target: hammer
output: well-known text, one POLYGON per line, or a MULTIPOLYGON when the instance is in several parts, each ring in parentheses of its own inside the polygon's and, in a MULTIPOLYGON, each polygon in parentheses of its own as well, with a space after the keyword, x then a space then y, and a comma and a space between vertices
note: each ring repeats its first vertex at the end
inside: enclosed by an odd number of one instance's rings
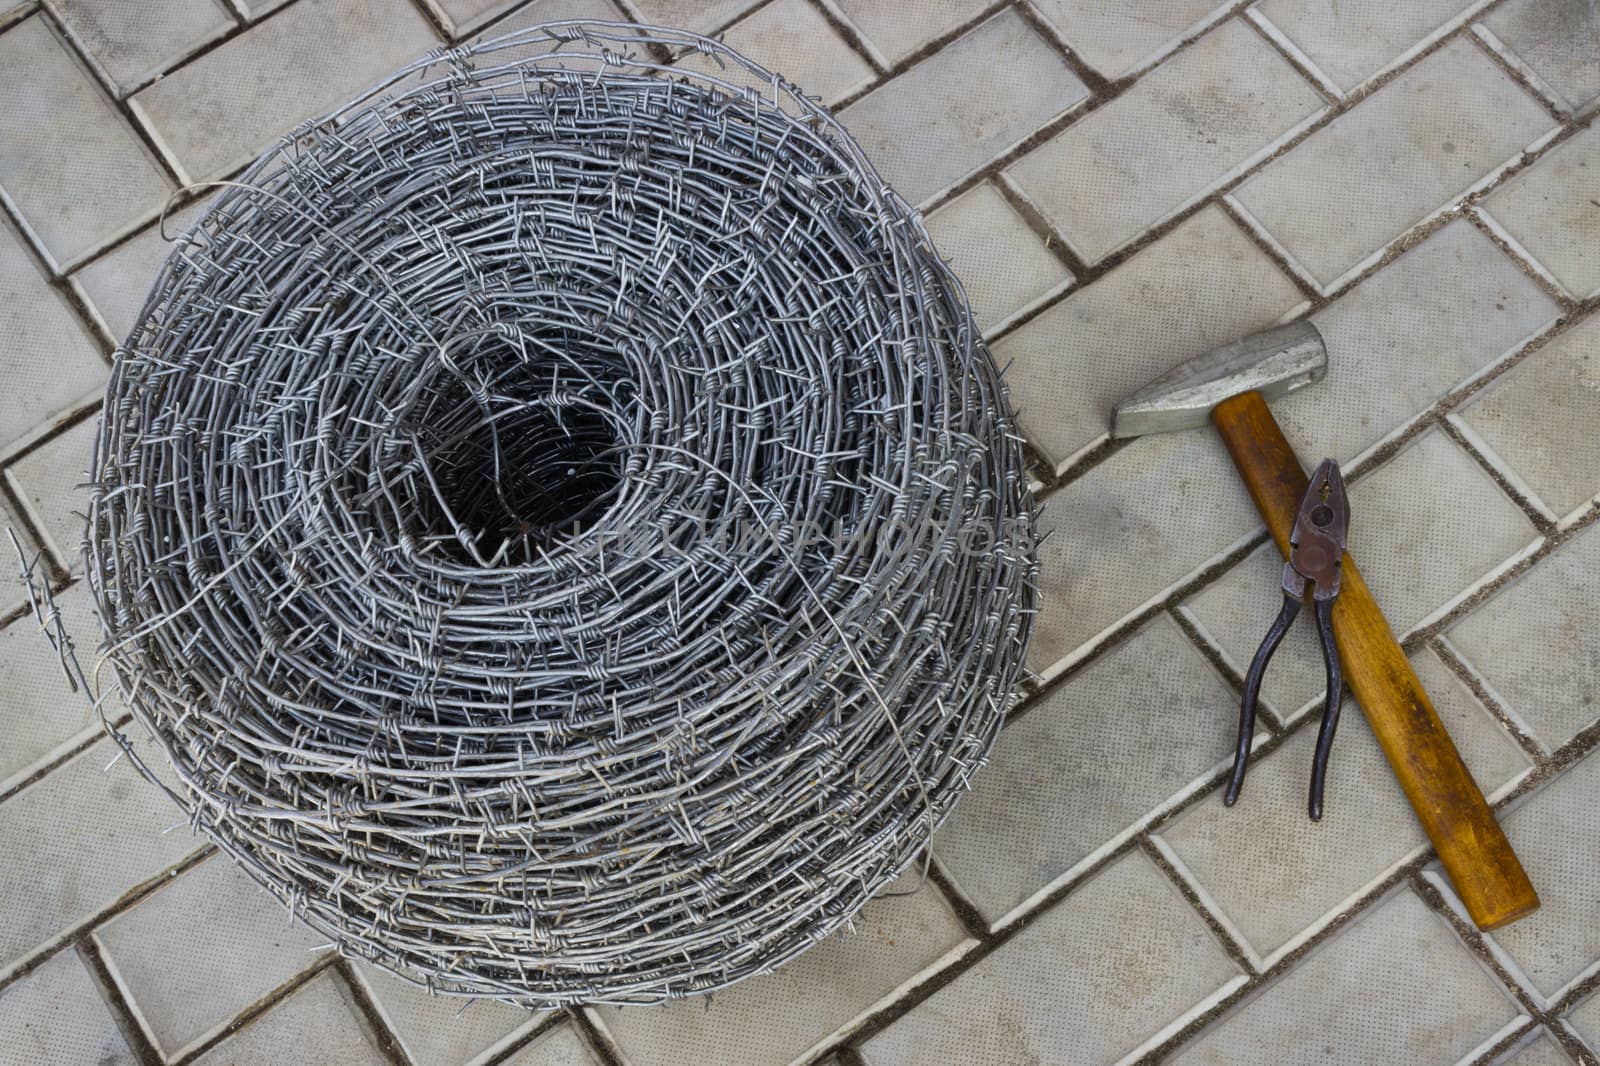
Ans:
MULTIPOLYGON (((1493 929, 1537 910, 1539 900, 1523 868, 1454 745, 1352 559, 1347 553, 1342 564, 1343 589, 1332 610, 1334 633, 1345 678, 1472 920, 1481 929, 1493 929)), ((1304 321, 1255 334, 1189 361, 1116 406, 1110 434, 1117 439, 1193 427, 1209 421, 1217 428, 1276 544, 1287 559, 1298 507, 1309 486, 1308 478, 1267 405, 1267 401, 1323 379, 1327 368, 1327 348, 1315 327, 1304 321)))

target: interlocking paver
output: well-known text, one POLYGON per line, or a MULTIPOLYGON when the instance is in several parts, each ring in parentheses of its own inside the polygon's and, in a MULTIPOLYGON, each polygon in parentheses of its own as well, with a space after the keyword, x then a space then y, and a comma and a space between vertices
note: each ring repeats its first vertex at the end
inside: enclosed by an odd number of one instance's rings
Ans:
MULTIPOLYGON (((875 76, 871 66, 853 50, 808 0, 777 0, 731 26, 720 38, 735 50, 787 79, 808 95, 818 96, 828 106, 867 86, 875 76)), ((747 75, 738 75, 703 53, 691 52, 676 65, 711 74, 740 85, 750 85, 770 99, 771 85, 747 75)))
MULTIPOLYGON (((40 14, 0 32, 0 177, 0 187, 57 269, 64 269, 93 250, 134 229, 158 212, 172 187, 146 148, 40 14)), ((0 276, 9 275, 16 267, 0 262, 0 276)))
POLYGON ((1329 359, 1328 377, 1321 384, 1273 402, 1273 411, 1291 444, 1308 463, 1318 456, 1332 456, 1348 464, 1403 428, 1442 397, 1476 377, 1554 323, 1561 314, 1559 305, 1468 222, 1457 220, 1384 267, 1376 275, 1310 316, 1326 341, 1329 359))
POLYGON ((1586 0, 1511 0, 1492 9, 1482 22, 1501 46, 1508 50, 1571 110, 1585 110, 1600 94, 1600 8, 1586 0))
POLYGON ((22 980, 0 992, 0 1062, 18 1065, 83 1063, 98 1066, 134 1066, 139 1061, 127 1045, 84 964, 70 948, 48 960, 22 980))
POLYGON ((847 22, 858 31, 867 45, 874 50, 879 61, 887 65, 898 63, 931 40, 950 32, 979 15, 987 7, 992 6, 992 0, 832 0, 832 5, 847 22))
POLYGON ((1209 0, 1164 0, 1160 3, 1113 4, 1088 0, 1032 0, 1032 4, 1069 46, 1090 65, 1108 78, 1122 78, 1158 60, 1187 37, 1192 36, 1225 13, 1230 4, 1209 0))
POLYGON ((1591 318, 1546 345, 1489 387, 1453 418, 1480 445, 1491 451, 1523 488, 1532 492, 1555 518, 1573 515, 1600 494, 1600 436, 1591 431, 1600 421, 1600 319, 1591 318))
POLYGON ((986 334, 1059 292, 1073 280, 1071 272, 1055 257, 993 184, 985 181, 926 216, 926 226, 939 254, 954 268, 965 289, 978 329, 986 334))
POLYGON ((1183 361, 1245 334, 1285 319, 1306 304, 1300 292, 1219 208, 1207 207, 1088 286, 1076 292, 996 342, 992 350, 1001 365, 1011 364, 1007 376, 1022 428, 1032 443, 1060 470, 1107 438, 1112 408, 1127 395, 1183 361))
POLYGON ((1600 595, 1600 524, 1585 530, 1535 566, 1532 571, 1504 588, 1449 630, 1448 641, 1484 678, 1496 697, 1525 723, 1535 738, 1547 749, 1557 748, 1600 717, 1600 707, 1595 698, 1595 679, 1600 676, 1600 635, 1593 624, 1595 605, 1600 595))
POLYGON ((678 27, 702 33, 708 33, 720 29, 756 5, 759 0, 628 0, 642 21, 663 26, 678 27))
POLYGON ((91 416, 22 457, 7 470, 5 475, 38 530, 44 535, 46 546, 63 570, 82 572, 81 552, 88 501, 87 489, 78 488, 87 482, 98 419, 91 416))
POLYGON ((541 1036, 504 1061, 504 1066, 600 1066, 599 1061, 588 1048, 570 1025, 562 1025, 541 1036))
POLYGON ((1326 291, 1378 256, 1391 241, 1491 178, 1557 129, 1553 119, 1481 50, 1458 38, 1448 43, 1246 181, 1231 196, 1241 209, 1254 218, 1326 291))
POLYGON ((473 1000, 435 995, 364 962, 356 962, 353 969, 388 1027, 392 1030, 413 1062, 462 1065, 482 1063, 507 1047, 539 1023, 544 1015, 485 1000, 473 1000))
POLYGON ((404 0, 302 0, 132 96, 129 102, 190 182, 217 178, 250 161, 299 123, 329 111, 438 43, 421 14, 404 0))
MULTIPOLYGON (((1308 723, 1284 745, 1252 766, 1237 805, 1227 809, 1215 793, 1160 830, 1159 838, 1173 859, 1202 889, 1265 965, 1321 928, 1396 867, 1420 854, 1429 843, 1387 761, 1354 701, 1346 699, 1330 765, 1325 813, 1320 823, 1310 823, 1304 811, 1317 723, 1308 723)), ((1432 652, 1413 653, 1410 660, 1474 777, 1486 794, 1496 793, 1528 771, 1532 763, 1487 710, 1432 652)), ((1203 726, 1218 734, 1230 734, 1237 706, 1209 716, 1203 726)), ((1263 601, 1273 599, 1270 587, 1262 586, 1263 601)), ((1274 659, 1275 670, 1288 668, 1279 658, 1274 659)), ((1320 684, 1320 663, 1313 669, 1320 684)))
POLYGON ((320 959, 313 950, 327 938, 290 919, 286 908, 223 855, 213 855, 97 930, 94 935, 107 964, 156 1048, 168 1059, 177 1059, 226 1027, 237 1014, 320 959), (204 938, 173 937, 173 931, 186 926, 204 928, 204 938))
MULTIPOLYGON (((82 693, 70 693, 61 660, 30 612, 0 631, 0 792, 15 786, 44 764, 90 738, 100 726, 100 719, 82 693)), ((86 583, 80 582, 53 597, 84 674, 91 676, 94 653, 99 641, 99 629, 86 583)), ((0 530, 5 553, 11 549, 0 530)))
POLYGON ((1221 26, 1141 80, 1116 100, 1084 117, 1004 171, 1085 261, 1095 263, 1239 174, 1327 110, 1326 102, 1275 49, 1240 21, 1221 26))
POLYGON ((1592 1051, 1600 1055, 1600 989, 1581 1001, 1566 1016, 1567 1022, 1592 1051))
POLYGON ((202 215, 213 199, 209 195, 188 206, 168 213, 163 229, 170 241, 162 236, 163 224, 158 221, 71 274, 70 283, 115 342, 125 342, 153 286, 161 266, 174 251, 183 235, 202 215))
POLYGON ((923 1066, 930 1063, 1010 1064, 1017 1063, 1109 1062, 1130 1054, 1159 1037, 1191 1009, 1234 988, 1244 979, 1202 921, 1149 859, 1135 851, 1108 866, 1019 934, 865 1044, 864 1056, 872 1066, 923 1066))
POLYGON ((1005 729, 970 795, 964 799, 936 838, 935 851, 942 865, 989 920, 997 922, 1053 882, 1064 877, 1128 834, 1141 820, 1193 786, 1231 754, 1232 737, 1225 723, 1237 719, 1237 695, 1167 617, 1160 615, 1130 640, 1111 649, 1005 729))
POLYGON ((1254 18, 1279 32, 1341 95, 1350 93, 1381 73, 1392 69, 1458 26, 1484 5, 1485 0, 1412 0, 1401 5, 1380 0, 1343 0, 1337 3, 1306 3, 1295 0, 1262 0, 1250 9, 1254 18))
POLYGON ((1016 145, 1041 126, 1083 102, 1088 92, 1055 49, 1013 11, 1002 12, 843 110, 838 116, 862 145, 886 181, 912 204, 922 203, 1016 145))
POLYGON ((1322 945, 1262 993, 1250 999, 1183 1049, 1170 1061, 1185 1066, 1292 1066, 1327 1063, 1454 1062, 1478 1047, 1519 1015, 1516 1007, 1475 957, 1457 940, 1445 921, 1407 890, 1401 890, 1322 945))
POLYGON ((1539 264, 1570 294, 1581 299, 1600 294, 1600 130, 1590 127, 1552 150, 1532 167, 1512 178, 1485 201, 1483 209, 1515 244, 1539 264))
MULTIPOLYGON (((916 895, 872 901, 855 921, 854 931, 844 930, 770 975, 750 979, 716 994, 709 1004, 700 997, 657 1007, 601 1008, 598 1015, 630 1061, 651 1066, 697 1066, 716 1061, 738 1062, 742 1066, 785 1065, 852 1021, 908 981, 967 942, 958 922, 933 885, 926 883, 916 895)), ((891 886, 890 892, 915 888, 921 866, 915 865, 891 886)))
POLYGON ((235 26, 234 20, 218 0, 163 0, 159 3, 130 4, 123 0, 58 0, 53 6, 66 28, 117 89, 118 95, 123 95, 171 67, 207 43, 218 38, 235 26))
MULTIPOLYGON (((140 777, 124 757, 106 772, 118 749, 108 740, 96 744, 0 804, 0 856, 0 905, 8 916, 0 929, 0 975, 35 950, 115 902, 124 893, 199 849, 203 843, 183 827, 162 832, 182 820, 182 813, 164 793, 140 777)), ((148 747, 140 747, 147 758, 161 759, 148 747)))
POLYGON ((195 1066, 250 1066, 273 1063, 338 1063, 342 1066, 386 1066, 388 1059, 378 1049, 348 989, 333 973, 323 972, 242 1030, 195 1060, 195 1066))

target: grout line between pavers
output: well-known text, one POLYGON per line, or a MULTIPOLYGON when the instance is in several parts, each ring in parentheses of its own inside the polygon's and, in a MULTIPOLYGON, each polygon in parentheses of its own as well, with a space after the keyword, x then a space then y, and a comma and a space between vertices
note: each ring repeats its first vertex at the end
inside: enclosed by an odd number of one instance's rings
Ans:
MULTIPOLYGON (((236 1014, 222 1027, 191 1047, 182 1056, 172 1060, 172 1066, 188 1066, 217 1046, 247 1029, 259 1019, 320 975, 334 969, 339 961, 337 955, 330 951, 323 959, 317 960, 236 1014)), ((397 1066, 411 1066, 402 1058, 396 1057, 391 1050, 379 1044, 376 1049, 397 1066)), ((351 982, 346 981, 345 986, 354 999, 360 995, 351 982)), ((380 1035, 387 1030, 379 1030, 380 1035)))
POLYGON ((1529 1036, 1541 1030, 1537 1020, 1527 1015, 1521 1014, 1488 1041, 1458 1062, 1458 1066, 1469 1063, 1473 1066, 1490 1066, 1500 1061, 1503 1055, 1528 1040, 1529 1036))
MULTIPOLYGON (((353 964, 347 959, 338 956, 336 951, 328 951, 333 960, 325 964, 322 969, 333 970, 345 987, 358 1012, 377 1039, 378 1049, 396 1066, 428 1066, 428 1064, 414 1064, 397 1033, 389 1023, 365 984, 354 971, 353 964)), ((297 989, 303 986, 303 982, 287 993, 265 997, 260 1002, 260 1010, 252 1020, 257 1019, 273 1009, 297 989)))
POLYGON ((1565 124, 1571 117, 1571 108, 1563 107, 1561 97, 1502 42, 1485 26, 1476 23, 1463 36, 1508 77, 1520 86, 1539 103, 1549 116, 1565 124))
POLYGON ((143 1066, 160 1066, 163 1060, 158 1049, 145 1029, 139 1014, 124 995, 103 954, 91 935, 86 934, 74 943, 77 955, 90 974, 94 984, 124 1040, 143 1066))
POLYGON ((1484 933, 1448 899, 1434 879, 1445 880, 1443 873, 1430 873, 1420 868, 1410 874, 1411 888, 1425 904, 1448 924, 1455 936, 1476 958, 1521 1010, 1541 1024, 1548 1018, 1548 1010, 1537 990, 1517 979, 1491 945, 1484 933))
POLYGON ((865 37, 849 19, 824 0, 804 0, 811 9, 823 18, 849 49, 865 62, 873 72, 874 76, 868 86, 868 90, 882 81, 889 68, 865 37))
POLYGON ((1547 535, 1556 529, 1557 517, 1495 452, 1461 419, 1459 411, 1451 411, 1438 420, 1438 429, 1464 451, 1518 508, 1541 535, 1547 535))
POLYGON ((601 1062, 602 1066, 629 1066, 628 1058, 595 1009, 590 1006, 567 1007, 564 1012, 571 1020, 585 1045, 601 1062))
POLYGON ((1427 640, 1425 645, 1456 677, 1511 736, 1534 765, 1538 766, 1549 757, 1549 752, 1538 742, 1530 725, 1500 696, 1462 653, 1450 642, 1445 634, 1439 633, 1427 640))
POLYGON ((491 1055, 478 1057, 472 1061, 484 1066, 500 1066, 515 1056, 526 1047, 543 1038, 559 1027, 571 1024, 568 1014, 563 1010, 549 1010, 545 1017, 522 1033, 516 1036, 491 1055))
POLYGON ((1343 103, 1348 94, 1328 75, 1279 27, 1256 7, 1252 6, 1244 12, 1243 21, 1274 49, 1329 102, 1336 107, 1343 103))
POLYGON ((1496 220, 1483 201, 1471 205, 1465 213, 1466 219, 1489 239, 1553 300, 1565 309, 1575 308, 1579 302, 1532 253, 1496 220))
POLYGON ((1223 950, 1245 975, 1252 977, 1259 976, 1263 968, 1260 956, 1255 953, 1241 931, 1234 926, 1216 900, 1205 893, 1200 882, 1165 843, 1150 835, 1141 835, 1140 851, 1158 869, 1206 926, 1223 950))

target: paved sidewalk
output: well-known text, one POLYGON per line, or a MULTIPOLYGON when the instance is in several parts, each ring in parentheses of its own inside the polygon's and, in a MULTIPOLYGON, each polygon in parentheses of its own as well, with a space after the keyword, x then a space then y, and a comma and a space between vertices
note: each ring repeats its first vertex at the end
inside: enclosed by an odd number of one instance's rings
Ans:
MULTIPOLYGON (((80 482, 113 346, 131 324, 165 249, 153 221, 174 191, 234 172, 279 136, 431 48, 558 17, 638 17, 716 33, 834 105, 898 189, 920 204, 1014 387, 1050 527, 1032 666, 1041 680, 936 846, 936 875, 912 896, 873 903, 855 927, 786 968, 702 1002, 536 1015, 434 1000, 332 953, 177 820, 175 812, 113 755, 7 584, 0 595, 0 1063, 450 1063, 908 1066, 1091 1063, 1143 1058, 1188 1063, 1600 1063, 1600 257, 1600 9, 1590 0, 1258 0, 921 0, 0 0, 0 520, 45 554, 78 647, 95 645, 76 559, 80 482), (1487 936, 1471 929, 1358 711, 1346 709, 1320 826, 1302 816, 1322 669, 1308 628, 1293 632, 1268 679, 1251 785, 1232 811, 1219 802, 1244 663, 1276 610, 1276 558, 1217 441, 1198 431, 1111 445, 1104 431, 1114 400, 1180 360, 1247 331, 1308 314, 1329 340, 1331 380, 1275 406, 1302 457, 1336 456, 1352 482, 1352 549, 1545 900, 1537 915, 1487 936)), ((205 202, 181 193, 180 229, 205 202)))

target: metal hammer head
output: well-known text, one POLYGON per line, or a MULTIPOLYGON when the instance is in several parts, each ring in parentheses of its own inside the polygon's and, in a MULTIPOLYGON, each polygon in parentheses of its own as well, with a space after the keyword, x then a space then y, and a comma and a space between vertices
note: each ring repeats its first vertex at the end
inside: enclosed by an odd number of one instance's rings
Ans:
POLYGON ((1214 407, 1228 398, 1249 391, 1259 391, 1268 400, 1321 380, 1327 371, 1327 352, 1321 335, 1311 323, 1302 321, 1253 334, 1190 360, 1121 402, 1112 413, 1111 437, 1125 438, 1204 425, 1214 407))

